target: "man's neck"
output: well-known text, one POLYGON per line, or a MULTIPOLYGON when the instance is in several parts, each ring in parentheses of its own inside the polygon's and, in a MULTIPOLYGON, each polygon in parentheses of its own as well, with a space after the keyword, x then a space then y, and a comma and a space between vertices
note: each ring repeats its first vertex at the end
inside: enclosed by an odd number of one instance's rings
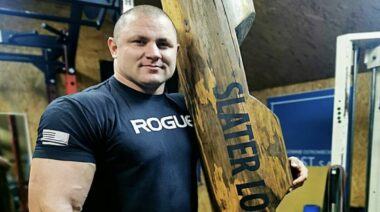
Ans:
POLYGON ((128 87, 139 92, 146 94, 156 95, 160 95, 164 93, 164 90, 165 84, 162 84, 158 87, 151 88, 147 87, 144 87, 137 84, 132 81, 127 79, 117 72, 115 70, 114 75, 116 80, 117 80, 128 87))

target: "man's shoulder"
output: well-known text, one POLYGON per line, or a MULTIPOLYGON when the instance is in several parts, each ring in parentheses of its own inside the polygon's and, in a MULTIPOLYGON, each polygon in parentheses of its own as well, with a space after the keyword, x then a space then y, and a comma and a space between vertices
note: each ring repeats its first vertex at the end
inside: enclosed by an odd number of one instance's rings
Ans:
POLYGON ((184 95, 180 93, 166 93, 166 96, 170 98, 175 99, 178 101, 184 101, 182 102, 186 101, 184 99, 184 95))
POLYGON ((186 103, 184 98, 183 94, 179 93, 166 93, 167 98, 180 108, 181 110, 186 111, 187 111, 186 103))
POLYGON ((77 93, 60 97, 55 100, 49 104, 49 107, 63 107, 74 108, 72 107, 79 108, 85 108, 89 109, 94 108, 101 108, 105 106, 110 104, 114 104, 114 100, 105 82, 97 84, 77 93))
POLYGON ((69 98, 73 99, 78 102, 87 105, 98 104, 102 104, 113 103, 113 96, 110 91, 110 86, 108 82, 109 81, 106 81, 90 87, 80 92, 67 96, 69 98))
POLYGON ((105 81, 100 83, 89 87, 80 92, 77 93, 71 96, 74 98, 82 98, 86 99, 88 98, 98 100, 102 100, 100 99, 112 97, 110 90, 110 84, 109 80, 107 80, 105 81))

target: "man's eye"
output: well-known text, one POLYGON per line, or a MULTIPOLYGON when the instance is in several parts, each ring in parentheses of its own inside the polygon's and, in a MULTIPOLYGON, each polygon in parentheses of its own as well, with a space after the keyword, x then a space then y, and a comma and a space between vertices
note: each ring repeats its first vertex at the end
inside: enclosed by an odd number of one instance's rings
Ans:
POLYGON ((169 44, 164 42, 160 43, 158 43, 157 46, 161 49, 165 49, 169 47, 169 44))
POLYGON ((146 43, 142 40, 134 40, 131 42, 141 45, 145 44, 146 43))

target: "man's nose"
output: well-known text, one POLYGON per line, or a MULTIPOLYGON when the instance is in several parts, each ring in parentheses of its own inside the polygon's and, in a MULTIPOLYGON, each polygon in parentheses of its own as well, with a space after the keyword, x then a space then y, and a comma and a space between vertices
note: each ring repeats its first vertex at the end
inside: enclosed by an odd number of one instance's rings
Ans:
POLYGON ((148 43, 145 47, 145 53, 147 58, 154 60, 161 58, 161 55, 160 50, 157 45, 156 43, 148 43))

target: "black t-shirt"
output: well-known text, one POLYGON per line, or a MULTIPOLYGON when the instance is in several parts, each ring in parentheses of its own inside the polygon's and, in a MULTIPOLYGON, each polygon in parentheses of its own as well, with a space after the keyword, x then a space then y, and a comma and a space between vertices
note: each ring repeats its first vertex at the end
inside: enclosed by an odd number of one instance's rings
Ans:
POLYGON ((72 161, 96 163, 96 170, 92 186, 82 211, 197 211, 196 162, 198 158, 198 153, 191 119, 187 111, 182 97, 177 94, 149 95, 138 92, 122 84, 113 77, 98 85, 76 94, 59 98, 50 104, 42 116, 38 130, 38 136, 36 148, 33 157, 72 161))

